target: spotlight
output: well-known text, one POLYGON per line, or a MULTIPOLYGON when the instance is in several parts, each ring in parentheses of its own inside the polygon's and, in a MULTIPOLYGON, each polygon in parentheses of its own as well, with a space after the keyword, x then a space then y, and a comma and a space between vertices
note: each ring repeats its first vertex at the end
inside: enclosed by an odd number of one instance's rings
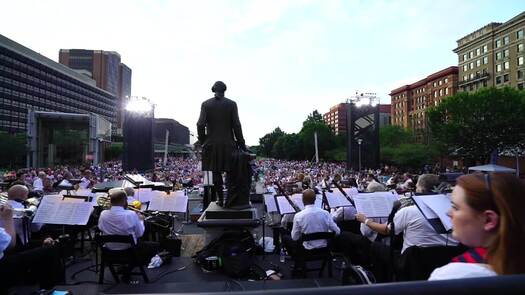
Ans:
POLYGON ((126 110, 130 112, 144 114, 149 113, 153 110, 153 106, 152 103, 145 99, 135 98, 131 97, 126 107, 126 110))

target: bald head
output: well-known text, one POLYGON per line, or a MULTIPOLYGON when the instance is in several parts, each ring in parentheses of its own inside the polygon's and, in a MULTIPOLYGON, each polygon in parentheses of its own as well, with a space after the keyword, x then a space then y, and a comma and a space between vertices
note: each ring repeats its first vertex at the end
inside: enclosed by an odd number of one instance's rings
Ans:
POLYGON ((8 199, 11 200, 26 200, 28 195, 29 191, 26 186, 17 184, 18 185, 13 185, 8 191, 8 199))
POLYGON ((311 205, 315 203, 316 195, 313 189, 307 189, 303 191, 303 195, 302 197, 304 205, 311 205))

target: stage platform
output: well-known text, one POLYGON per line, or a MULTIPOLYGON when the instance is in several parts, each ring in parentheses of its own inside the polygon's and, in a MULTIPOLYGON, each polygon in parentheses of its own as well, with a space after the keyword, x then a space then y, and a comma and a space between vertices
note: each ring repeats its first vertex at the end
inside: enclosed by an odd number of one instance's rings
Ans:
MULTIPOLYGON (((279 256, 274 254, 260 255, 256 257, 256 263, 265 270, 272 269, 283 274, 283 279, 279 281, 250 281, 246 278, 234 280, 219 272, 207 272, 201 269, 190 257, 204 246, 205 229, 199 227, 196 222, 183 225, 181 234, 182 244, 181 257, 174 257, 170 264, 163 265, 156 269, 146 269, 150 283, 143 282, 140 276, 133 276, 134 284, 115 284, 110 272, 106 269, 104 284, 98 285, 98 275, 95 271, 95 259, 94 252, 90 250, 87 244, 86 255, 83 256, 77 253, 75 262, 69 262, 66 271, 66 285, 57 286, 56 290, 70 290, 74 295, 91 294, 136 294, 159 293, 192 293, 257 290, 297 288, 311 288, 323 286, 333 286, 340 285, 339 272, 334 268, 333 278, 326 278, 319 279, 317 272, 309 273, 307 279, 300 279, 292 278, 291 271, 292 262, 288 259, 285 263, 279 263, 279 256)), ((18 286, 10 290, 10 294, 30 294, 38 290, 37 286, 18 286)), ((262 204, 253 204, 258 216, 262 216, 262 204)), ((258 237, 262 237, 262 224, 253 230, 258 237)), ((265 233, 267 237, 272 237, 272 230, 266 226, 265 233)))

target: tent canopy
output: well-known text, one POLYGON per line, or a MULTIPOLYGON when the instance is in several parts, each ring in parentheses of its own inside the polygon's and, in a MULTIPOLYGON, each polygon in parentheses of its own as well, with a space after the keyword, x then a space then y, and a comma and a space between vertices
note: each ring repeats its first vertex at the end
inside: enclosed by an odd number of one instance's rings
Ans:
POLYGON ((487 164, 485 165, 469 167, 469 171, 473 171, 492 172, 501 172, 512 173, 516 172, 516 170, 511 168, 506 167, 493 164, 487 164))

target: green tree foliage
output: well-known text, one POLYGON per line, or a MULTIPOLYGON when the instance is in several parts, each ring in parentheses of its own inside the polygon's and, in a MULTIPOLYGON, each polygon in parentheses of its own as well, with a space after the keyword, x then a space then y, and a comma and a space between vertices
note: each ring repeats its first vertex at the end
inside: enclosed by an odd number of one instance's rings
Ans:
POLYGON ((420 168, 426 164, 431 163, 436 154, 435 149, 425 145, 416 143, 411 132, 399 126, 385 126, 380 129, 380 155, 382 163, 393 164, 397 166, 411 168, 420 168))
POLYGON ((314 157, 315 153, 315 138, 314 134, 317 133, 317 137, 319 156, 324 159, 325 152, 333 148, 335 144, 335 137, 330 127, 323 122, 308 120, 303 123, 303 127, 298 135, 302 144, 303 158, 310 160, 314 157))
POLYGON ((436 141, 446 146, 449 152, 454 152, 463 157, 473 160, 486 161, 493 151, 525 146, 525 130, 524 126, 525 118, 525 92, 510 88, 497 89, 493 88, 487 88, 474 93, 460 93, 445 99, 439 105, 427 110, 428 120, 432 136, 436 141))
POLYGON ((123 143, 121 142, 112 142, 110 146, 106 147, 106 149, 104 151, 104 157, 106 161, 115 160, 119 159, 121 156, 123 152, 123 143))
POLYGON ((27 149, 26 146, 26 135, 23 133, 9 134, 5 132, 0 132, 0 167, 8 168, 11 169, 23 167, 25 163, 25 157, 27 149))
POLYGON ((298 134, 292 133, 294 134, 286 134, 280 137, 275 144, 272 151, 272 157, 280 159, 293 160, 297 160, 304 159, 302 149, 302 143, 301 139, 298 134))
POLYGON ((278 139, 286 134, 286 133, 282 131, 278 126, 277 128, 270 133, 267 134, 259 139, 259 154, 263 156, 270 157, 272 156, 272 152, 274 148, 274 146, 278 139))
POLYGON ((325 123, 323 119, 321 114, 316 110, 315 110, 310 114, 308 115, 306 120, 303 123, 303 128, 306 124, 311 123, 325 123))

